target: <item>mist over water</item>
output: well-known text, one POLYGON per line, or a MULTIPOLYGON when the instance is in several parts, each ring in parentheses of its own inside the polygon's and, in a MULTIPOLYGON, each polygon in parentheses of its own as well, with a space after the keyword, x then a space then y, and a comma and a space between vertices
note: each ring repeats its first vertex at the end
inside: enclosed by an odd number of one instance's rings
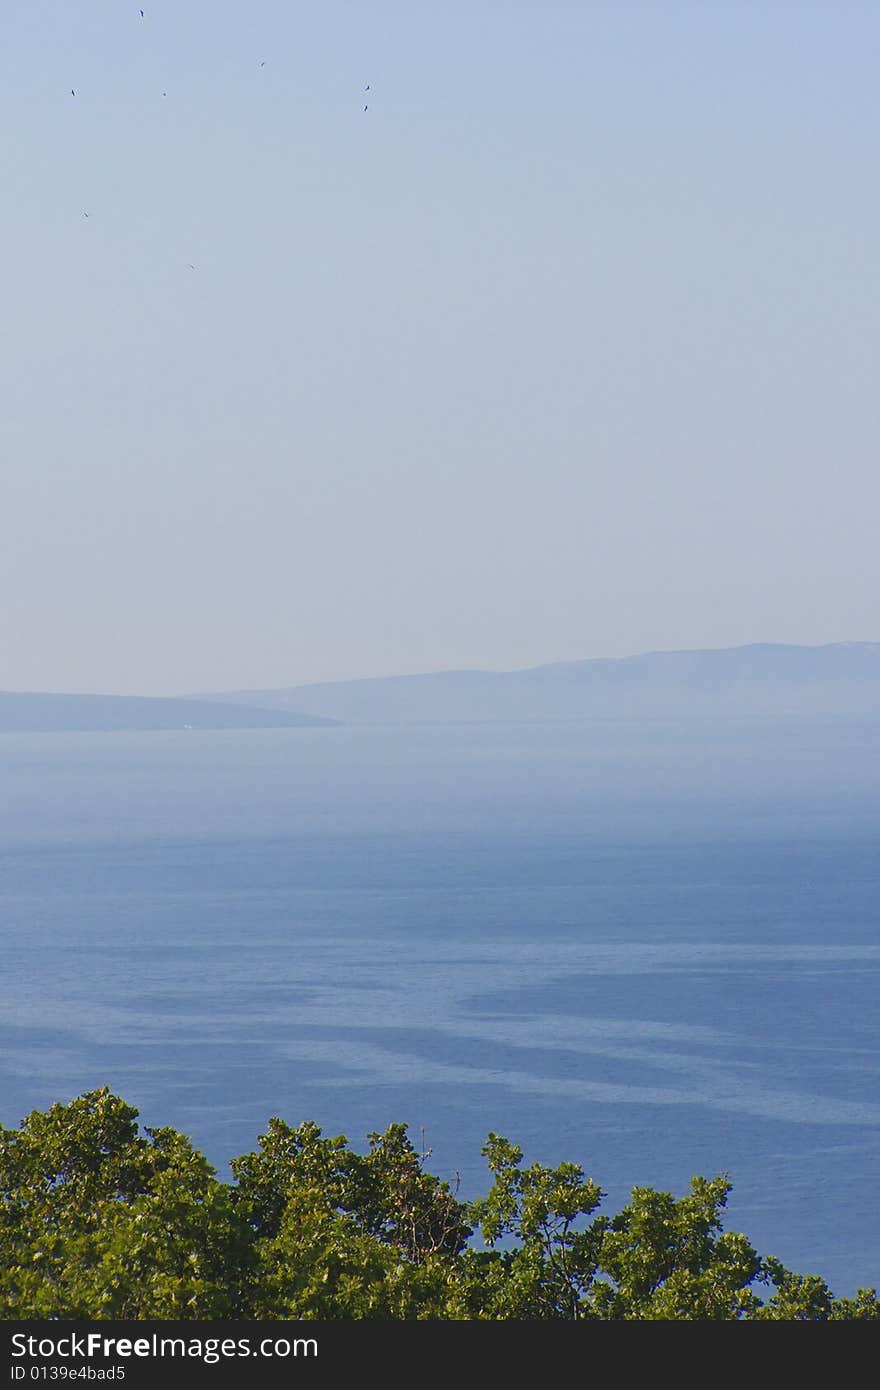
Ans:
POLYGON ((0 1122, 14 1126, 28 1110, 106 1083, 140 1108, 143 1123, 179 1125, 223 1172, 230 1156, 253 1147, 270 1114, 317 1123, 362 1145, 368 1132, 402 1119, 433 1149, 428 1166, 475 1195, 487 1182, 479 1148, 490 1128, 521 1143, 528 1159, 578 1161, 604 1186, 611 1211, 637 1182, 683 1191, 691 1174, 729 1171, 734 1183, 727 1223, 796 1268, 822 1273, 838 1294, 880 1280, 880 1216, 870 1195, 880 1147, 877 1041, 880 726, 808 722, 602 722, 587 724, 6 736, 0 739, 0 882, 5 986, 0 1017, 0 1122))

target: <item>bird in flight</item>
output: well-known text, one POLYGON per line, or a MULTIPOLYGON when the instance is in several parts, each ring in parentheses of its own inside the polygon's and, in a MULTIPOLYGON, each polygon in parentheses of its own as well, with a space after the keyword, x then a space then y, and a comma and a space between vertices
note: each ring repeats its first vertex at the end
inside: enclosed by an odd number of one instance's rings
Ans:
POLYGON ((259 65, 261 68, 265 67, 266 63, 265 59, 261 61, 259 65))
POLYGON ((89 213, 85 211, 83 211, 83 217, 87 219, 89 218, 89 213))
POLYGON ((140 17, 143 19, 145 17, 143 8, 142 10, 141 8, 139 11, 140 17))
POLYGON ((76 95, 75 89, 71 89, 71 95, 76 95))

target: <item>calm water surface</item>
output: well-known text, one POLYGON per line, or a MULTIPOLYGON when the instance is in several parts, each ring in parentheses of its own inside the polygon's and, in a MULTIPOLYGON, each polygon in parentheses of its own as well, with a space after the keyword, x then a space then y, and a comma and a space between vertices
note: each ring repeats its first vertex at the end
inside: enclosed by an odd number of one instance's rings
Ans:
POLYGON ((229 1157, 253 1147, 269 1115, 312 1120, 363 1147, 366 1133, 402 1119, 433 1149, 429 1165, 473 1195, 486 1185, 480 1147, 490 1129, 517 1140, 529 1159, 579 1161, 607 1190, 610 1211, 637 1182, 683 1191, 691 1174, 728 1171, 734 1182, 727 1223, 797 1268, 820 1272, 840 1294, 880 1280, 878 1021, 880 839, 880 729, 821 726, 606 725, 0 736, 0 877, 4 986, 0 1016, 0 1122, 14 1126, 28 1110, 106 1083, 140 1108, 143 1122, 182 1127, 224 1173, 229 1157))

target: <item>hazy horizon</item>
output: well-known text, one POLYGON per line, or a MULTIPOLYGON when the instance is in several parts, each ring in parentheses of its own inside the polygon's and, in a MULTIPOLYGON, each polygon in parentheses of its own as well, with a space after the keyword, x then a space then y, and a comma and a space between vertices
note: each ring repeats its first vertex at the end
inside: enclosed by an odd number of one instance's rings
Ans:
MULTIPOLYGON (((768 642, 746 643, 731 647, 665 648, 610 656, 577 658, 556 662, 541 662, 522 667, 507 668, 483 666, 431 668, 419 671, 397 671, 355 675, 329 681, 289 682, 273 687, 263 687, 247 682, 227 686, 228 693, 246 702, 246 696, 276 689, 280 692, 337 684, 341 685, 403 681, 446 676, 524 676, 557 667, 587 665, 593 662, 614 664, 621 662, 658 657, 725 654, 765 649, 818 652, 832 648, 851 648, 880 647, 880 642, 872 639, 846 639, 836 642, 812 644, 792 644, 768 642)), ((18 689, 11 686, 0 687, 0 694, 21 695, 40 695, 105 696, 109 698, 137 699, 147 692, 48 690, 18 689)), ((165 698, 180 701, 195 700, 225 693, 220 691, 174 690, 155 694, 153 698, 165 698)))
POLYGON ((8 13, 0 62, 0 113, 9 131, 1 244, 7 268, 3 448, 0 464, 0 690, 172 695, 462 669, 511 670, 564 661, 767 643, 818 645, 872 635, 880 577, 874 352, 880 321, 876 269, 880 196, 873 172, 879 125, 875 70, 880 11, 866 0, 774 6, 557 0, 539 11, 524 0, 373 0, 300 8, 269 0, 144 4, 35 0, 8 13))

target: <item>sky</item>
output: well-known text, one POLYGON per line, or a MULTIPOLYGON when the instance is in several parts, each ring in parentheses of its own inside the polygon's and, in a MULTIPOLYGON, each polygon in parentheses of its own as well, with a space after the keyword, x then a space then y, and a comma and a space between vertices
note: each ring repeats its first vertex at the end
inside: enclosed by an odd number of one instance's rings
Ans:
POLYGON ((699 0, 382 0, 144 0, 144 18, 129 0, 31 0, 7 8, 1 53, 3 331, 0 335, 0 689, 173 694, 467 667, 499 669, 668 648, 877 639, 880 583, 877 350, 880 326, 878 133, 880 9, 873 0, 699 0))

